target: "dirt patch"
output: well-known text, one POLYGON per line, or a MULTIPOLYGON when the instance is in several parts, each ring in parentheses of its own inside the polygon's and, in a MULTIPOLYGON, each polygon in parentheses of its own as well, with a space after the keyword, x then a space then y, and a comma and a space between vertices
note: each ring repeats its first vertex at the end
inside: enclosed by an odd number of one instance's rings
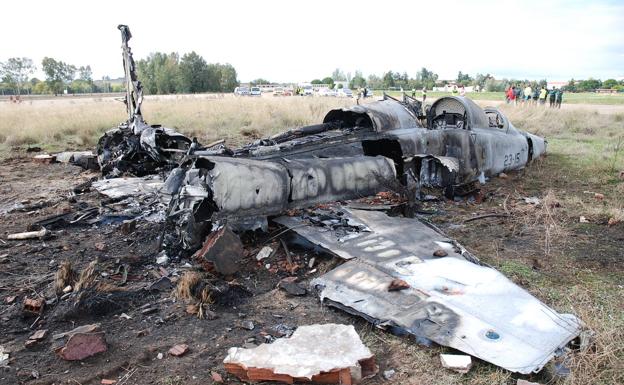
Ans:
MULTIPOLYGON (((249 295, 237 294, 221 302, 207 303, 212 316, 201 319, 187 311, 187 303, 174 295, 171 289, 151 290, 151 286, 165 274, 175 281, 187 271, 196 271, 189 260, 178 261, 161 269, 155 262, 158 253, 154 241, 159 231, 159 224, 138 222, 135 231, 127 235, 117 222, 103 224, 78 224, 55 230, 49 239, 0 242, 0 255, 4 255, 0 265, 0 344, 10 351, 11 365, 0 370, 0 382, 38 384, 68 383, 99 384, 102 378, 119 380, 119 384, 212 384, 211 370, 221 374, 227 384, 240 382, 224 372, 222 361, 230 347, 261 343, 284 335, 286 331, 301 325, 330 322, 352 324, 376 355, 381 371, 394 368, 396 375, 388 381, 379 374, 365 384, 390 383, 515 383, 515 376, 479 361, 466 377, 443 370, 437 355, 447 348, 419 346, 414 340, 375 329, 363 320, 320 305, 316 295, 290 296, 278 287, 280 280, 291 275, 287 268, 286 255, 271 236, 278 232, 274 227, 268 234, 252 234, 244 237, 245 255, 239 272, 223 281, 242 286, 249 295), (53 352, 52 335, 95 322, 100 323, 109 349, 80 363, 65 361, 53 352), (104 286, 84 294, 84 298, 63 297, 54 290, 55 274, 64 260, 70 262, 77 273, 95 260, 94 280, 104 286), (23 315, 20 304, 27 298, 45 298, 49 301, 40 317, 23 315), (263 244, 273 244, 279 251, 260 263, 254 257, 263 244), (47 337, 26 348, 26 342, 37 329, 48 329, 47 337), (188 344, 189 351, 179 358, 166 353, 176 344, 188 344), (17 296, 12 304, 5 303, 5 298, 17 296)), ((578 273, 589 269, 600 277, 622 277, 622 255, 623 224, 610 227, 600 222, 582 226, 563 207, 554 208, 550 219, 537 208, 531 212, 521 196, 535 196, 544 201, 547 182, 537 183, 534 179, 541 168, 492 181, 482 188, 482 199, 425 203, 421 210, 436 212, 426 217, 440 225, 473 253, 502 271, 558 310, 574 311, 575 298, 558 298, 567 294, 563 287, 584 284, 578 273), (565 239, 547 239, 544 231, 550 220, 566 231, 550 235, 565 234, 565 239), (468 217, 507 210, 509 218, 495 217, 465 222, 468 217)), ((70 193, 73 187, 95 176, 76 167, 59 164, 38 165, 25 158, 12 158, 0 164, 1 207, 5 211, 0 217, 3 239, 7 233, 25 231, 34 221, 89 205, 98 208, 103 200, 92 192, 74 196, 70 193)), ((292 272, 304 286, 340 261, 324 256, 316 256, 292 248, 291 257, 299 267, 292 272), (312 256, 316 262, 314 268, 307 267, 312 256)), ((547 371, 538 378, 550 380, 552 376, 547 371)), ((591 321, 599 322, 605 314, 599 314, 591 321)), ((562 192, 554 187, 554 197, 562 192)), ((623 299, 615 296, 615 305, 623 299)), ((569 189, 569 183, 560 188, 569 189)))

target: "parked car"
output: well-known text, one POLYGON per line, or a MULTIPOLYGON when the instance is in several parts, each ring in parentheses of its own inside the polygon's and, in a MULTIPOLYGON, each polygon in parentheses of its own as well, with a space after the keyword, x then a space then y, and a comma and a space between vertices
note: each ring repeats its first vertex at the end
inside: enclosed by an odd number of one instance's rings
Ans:
POLYGON ((305 96, 312 96, 314 92, 312 86, 304 86, 302 90, 302 95, 305 96))
POLYGON ((250 94, 252 96, 261 96, 261 91, 259 87, 251 87, 250 94))
POLYGON ((340 97, 353 97, 353 93, 351 89, 347 88, 337 89, 337 96, 340 97))
POLYGON ((332 89, 326 87, 324 88, 319 89, 318 93, 318 97, 319 96, 336 97, 336 91, 332 89))
POLYGON ((247 87, 236 87, 234 91, 234 94, 240 96, 245 96, 250 94, 249 88, 247 87))
POLYGON ((284 94, 284 88, 282 87, 275 87, 273 90, 273 96, 283 96, 284 94))
POLYGON ((283 92, 283 96, 293 96, 294 94, 294 90, 291 88, 284 88, 283 92))

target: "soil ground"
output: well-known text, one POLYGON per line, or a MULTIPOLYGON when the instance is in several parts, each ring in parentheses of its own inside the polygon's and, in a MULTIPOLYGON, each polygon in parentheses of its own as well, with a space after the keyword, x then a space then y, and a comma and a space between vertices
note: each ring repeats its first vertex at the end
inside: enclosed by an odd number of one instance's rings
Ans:
MULTIPOLYGON (((0 345, 10 352, 10 366, 0 369, 0 384, 99 384, 102 379, 115 379, 120 384, 211 384, 211 371, 221 373, 225 383, 238 384, 238 380, 224 371, 222 361, 230 347, 263 342, 267 334, 279 336, 276 327, 330 322, 352 324, 376 355, 381 373, 364 384, 515 383, 516 376, 484 362, 477 362, 470 374, 464 376, 442 369, 437 356, 448 348, 419 346, 410 338, 393 336, 341 311, 321 306, 315 294, 293 298, 277 287, 279 280, 292 274, 285 269, 285 256, 282 250, 265 262, 271 265, 270 269, 254 260, 259 244, 267 239, 266 235, 254 239, 246 238, 246 255, 239 272, 229 279, 245 287, 252 294, 234 296, 225 303, 210 305, 217 319, 200 319, 185 312, 185 304, 172 296, 171 290, 142 291, 164 273, 155 264, 155 240, 159 231, 158 225, 140 221, 132 234, 123 234, 118 224, 69 226, 56 231, 46 240, 0 241, 0 345), (52 290, 54 275, 62 261, 69 260, 78 271, 97 258, 99 281, 120 286, 119 265, 129 267, 128 281, 122 288, 128 294, 90 313, 72 311, 65 300, 58 299, 52 290), (99 323, 106 336, 108 351, 79 362, 64 361, 53 352, 52 335, 91 323, 99 323), (39 317, 22 315, 22 302, 26 297, 56 299, 39 317), (23 345, 37 329, 48 329, 46 338, 30 347, 23 345), (188 344, 190 350, 181 358, 166 353, 175 344, 188 344), (382 372, 394 369, 396 374, 389 380, 382 378, 382 372), (254 330, 244 329, 245 321, 253 321, 254 330), (12 305, 4 301, 10 296, 18 297, 12 305), (145 306, 156 309, 144 315, 145 306)), ((600 332, 616 333, 597 337, 621 341, 622 307, 624 223, 609 226, 600 217, 587 224, 578 223, 578 213, 567 212, 557 201, 558 194, 583 195, 583 191, 598 188, 554 175, 553 167, 561 161, 551 156, 522 172, 495 179, 483 186, 480 194, 467 200, 424 203, 421 208, 435 213, 425 217, 437 224, 484 261, 494 266, 558 311, 575 313, 600 332), (463 220, 486 213, 509 213, 509 218, 489 218, 467 222, 463 220), (523 198, 535 196, 542 201, 538 206, 525 203, 523 198)), ((72 187, 98 175, 70 165, 33 163, 25 153, 0 162, 0 211, 19 203, 32 208, 0 214, 1 239, 10 233, 26 231, 28 225, 47 216, 78 208, 82 204, 100 206, 103 199, 94 192, 71 196, 72 187)), ((294 249, 294 261, 301 266, 294 272, 304 284, 341 262, 328 256, 317 256, 314 270, 307 266, 312 255, 294 249)), ((585 361, 577 360, 570 366, 577 380, 555 378, 551 367, 536 375, 524 378, 545 382, 584 383, 578 371, 586 370, 585 361)), ((590 355, 583 358, 602 366, 599 378, 622 379, 621 367, 612 360, 602 361, 590 355)), ((187 270, 196 269, 181 261, 165 268, 174 280, 187 270)), ((621 358, 621 349, 607 352, 621 358)))

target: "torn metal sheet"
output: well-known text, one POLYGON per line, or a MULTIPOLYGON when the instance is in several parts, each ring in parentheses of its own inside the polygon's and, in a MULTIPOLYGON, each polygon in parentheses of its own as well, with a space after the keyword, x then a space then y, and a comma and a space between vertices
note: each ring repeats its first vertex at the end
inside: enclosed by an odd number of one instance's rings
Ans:
POLYGON ((313 224, 305 217, 295 217, 283 216, 273 220, 278 223, 290 228, 298 234, 328 250, 344 259, 360 258, 382 264, 388 264, 388 268, 394 269, 396 262, 407 263, 420 263, 427 259, 434 258, 433 252, 440 249, 445 250, 449 256, 474 258, 454 241, 419 221, 410 218, 398 217, 390 217, 379 211, 343 209, 338 211, 342 213, 343 221, 351 226, 359 226, 361 230, 353 232, 349 237, 345 237, 341 227, 313 224))
POLYGON ((163 188, 164 182, 159 176, 150 176, 146 177, 133 177, 125 178, 103 179, 92 182, 92 187, 98 191, 101 194, 113 199, 118 199, 126 197, 131 197, 150 194, 158 194, 161 190, 163 188))
POLYGON ((375 363, 374 355, 363 343, 352 325, 326 324, 301 326, 288 338, 279 339, 271 344, 263 344, 251 349, 239 348, 230 348, 224 361, 224 365, 227 371, 246 381, 255 381, 270 380, 289 383, 298 382, 308 382, 330 384, 357 384, 362 380, 376 374, 378 369, 375 363))
POLYGON ((479 263, 459 245, 418 219, 392 218, 380 212, 375 212, 343 209, 343 216, 350 221, 366 224, 369 230, 358 236, 340 242, 332 230, 321 231, 315 226, 293 217, 280 217, 276 221, 287 226, 310 241, 349 261, 313 281, 310 285, 319 290, 322 301, 356 315, 361 316, 378 326, 401 330, 419 337, 425 337, 439 344, 451 347, 514 372, 526 374, 538 371, 580 332, 581 323, 575 316, 557 313, 492 268, 479 263), (387 291, 394 278, 404 280, 410 287, 400 291, 387 291), (446 252, 448 256, 434 257, 435 251, 441 248, 446 252))

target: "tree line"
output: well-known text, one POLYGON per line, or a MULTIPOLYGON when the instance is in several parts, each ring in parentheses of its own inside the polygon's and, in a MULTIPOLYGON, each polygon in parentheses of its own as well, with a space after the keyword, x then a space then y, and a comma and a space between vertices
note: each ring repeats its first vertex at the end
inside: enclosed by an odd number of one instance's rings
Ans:
MULTIPOLYGON (((506 78, 496 79, 493 75, 477 73, 474 77, 459 70, 457 77, 451 80, 439 80, 439 75, 424 67, 412 77, 405 72, 387 71, 380 75, 372 74, 365 78, 360 71, 350 72, 345 72, 338 68, 329 76, 312 80, 311 84, 326 84, 333 89, 336 83, 341 87, 345 81, 351 89, 366 87, 373 89, 388 90, 402 89, 407 90, 415 89, 419 90, 423 88, 431 89, 435 86, 442 87, 451 83, 461 86, 478 86, 480 90, 491 92, 502 92, 513 85, 524 84, 529 84, 533 87, 547 86, 547 80, 510 79, 506 78)), ((568 92, 591 92, 603 88, 624 91, 624 80, 618 81, 614 79, 600 80, 590 78, 586 80, 576 81, 572 78, 563 89, 568 92)))
MULTIPOLYGON (((177 52, 169 53, 156 52, 136 62, 139 77, 147 94, 195 93, 206 92, 232 92, 239 83, 236 70, 231 64, 207 63, 203 57, 193 51, 180 56, 177 52)), ((44 94, 77 93, 123 92, 122 82, 114 83, 106 76, 100 81, 93 81, 91 66, 77 66, 46 56, 41 63, 41 69, 45 76, 45 80, 30 77, 37 69, 32 60, 25 57, 14 57, 0 63, 0 94, 44 94)), ((440 80, 438 74, 423 67, 411 77, 407 72, 387 71, 380 75, 372 74, 365 77, 361 71, 345 72, 339 68, 335 69, 331 75, 312 80, 311 84, 327 84, 330 88, 347 86, 354 89, 365 87, 373 89, 396 90, 427 89, 452 83, 465 86, 478 86, 482 91, 501 92, 513 85, 524 84, 540 87, 547 84, 546 78, 538 81, 523 79, 496 79, 490 74, 478 73, 474 76, 459 71, 455 80, 440 80)), ((563 90, 569 92, 590 92, 603 88, 624 91, 624 80, 607 79, 603 80, 590 78, 585 80, 570 80, 563 90)), ((267 79, 259 78, 251 82, 252 85, 271 83, 267 79)))
POLYGON ((232 92, 239 83, 237 79, 237 72, 231 64, 207 63, 204 58, 193 51, 185 54, 180 58, 177 53, 166 54, 158 52, 150 54, 147 58, 137 61, 137 69, 139 78, 148 94, 196 93, 205 92, 232 92))
MULTIPOLYGON (((147 58, 139 60, 136 64, 139 77, 147 94, 195 93, 202 92, 232 92, 238 84, 236 69, 230 64, 207 63, 201 56, 194 52, 185 54, 180 58, 178 53, 163 53, 157 52, 150 54, 147 58)), ((41 63, 41 69, 45 76, 45 80, 41 80, 35 77, 30 77, 37 69, 32 59, 24 57, 14 57, 0 63, 0 93, 4 95, 39 94, 63 94, 66 89, 68 93, 86 93, 119 92, 125 91, 122 83, 112 83, 110 77, 106 76, 100 81, 94 81, 92 77, 92 70, 90 65, 78 66, 45 56, 41 63)))

